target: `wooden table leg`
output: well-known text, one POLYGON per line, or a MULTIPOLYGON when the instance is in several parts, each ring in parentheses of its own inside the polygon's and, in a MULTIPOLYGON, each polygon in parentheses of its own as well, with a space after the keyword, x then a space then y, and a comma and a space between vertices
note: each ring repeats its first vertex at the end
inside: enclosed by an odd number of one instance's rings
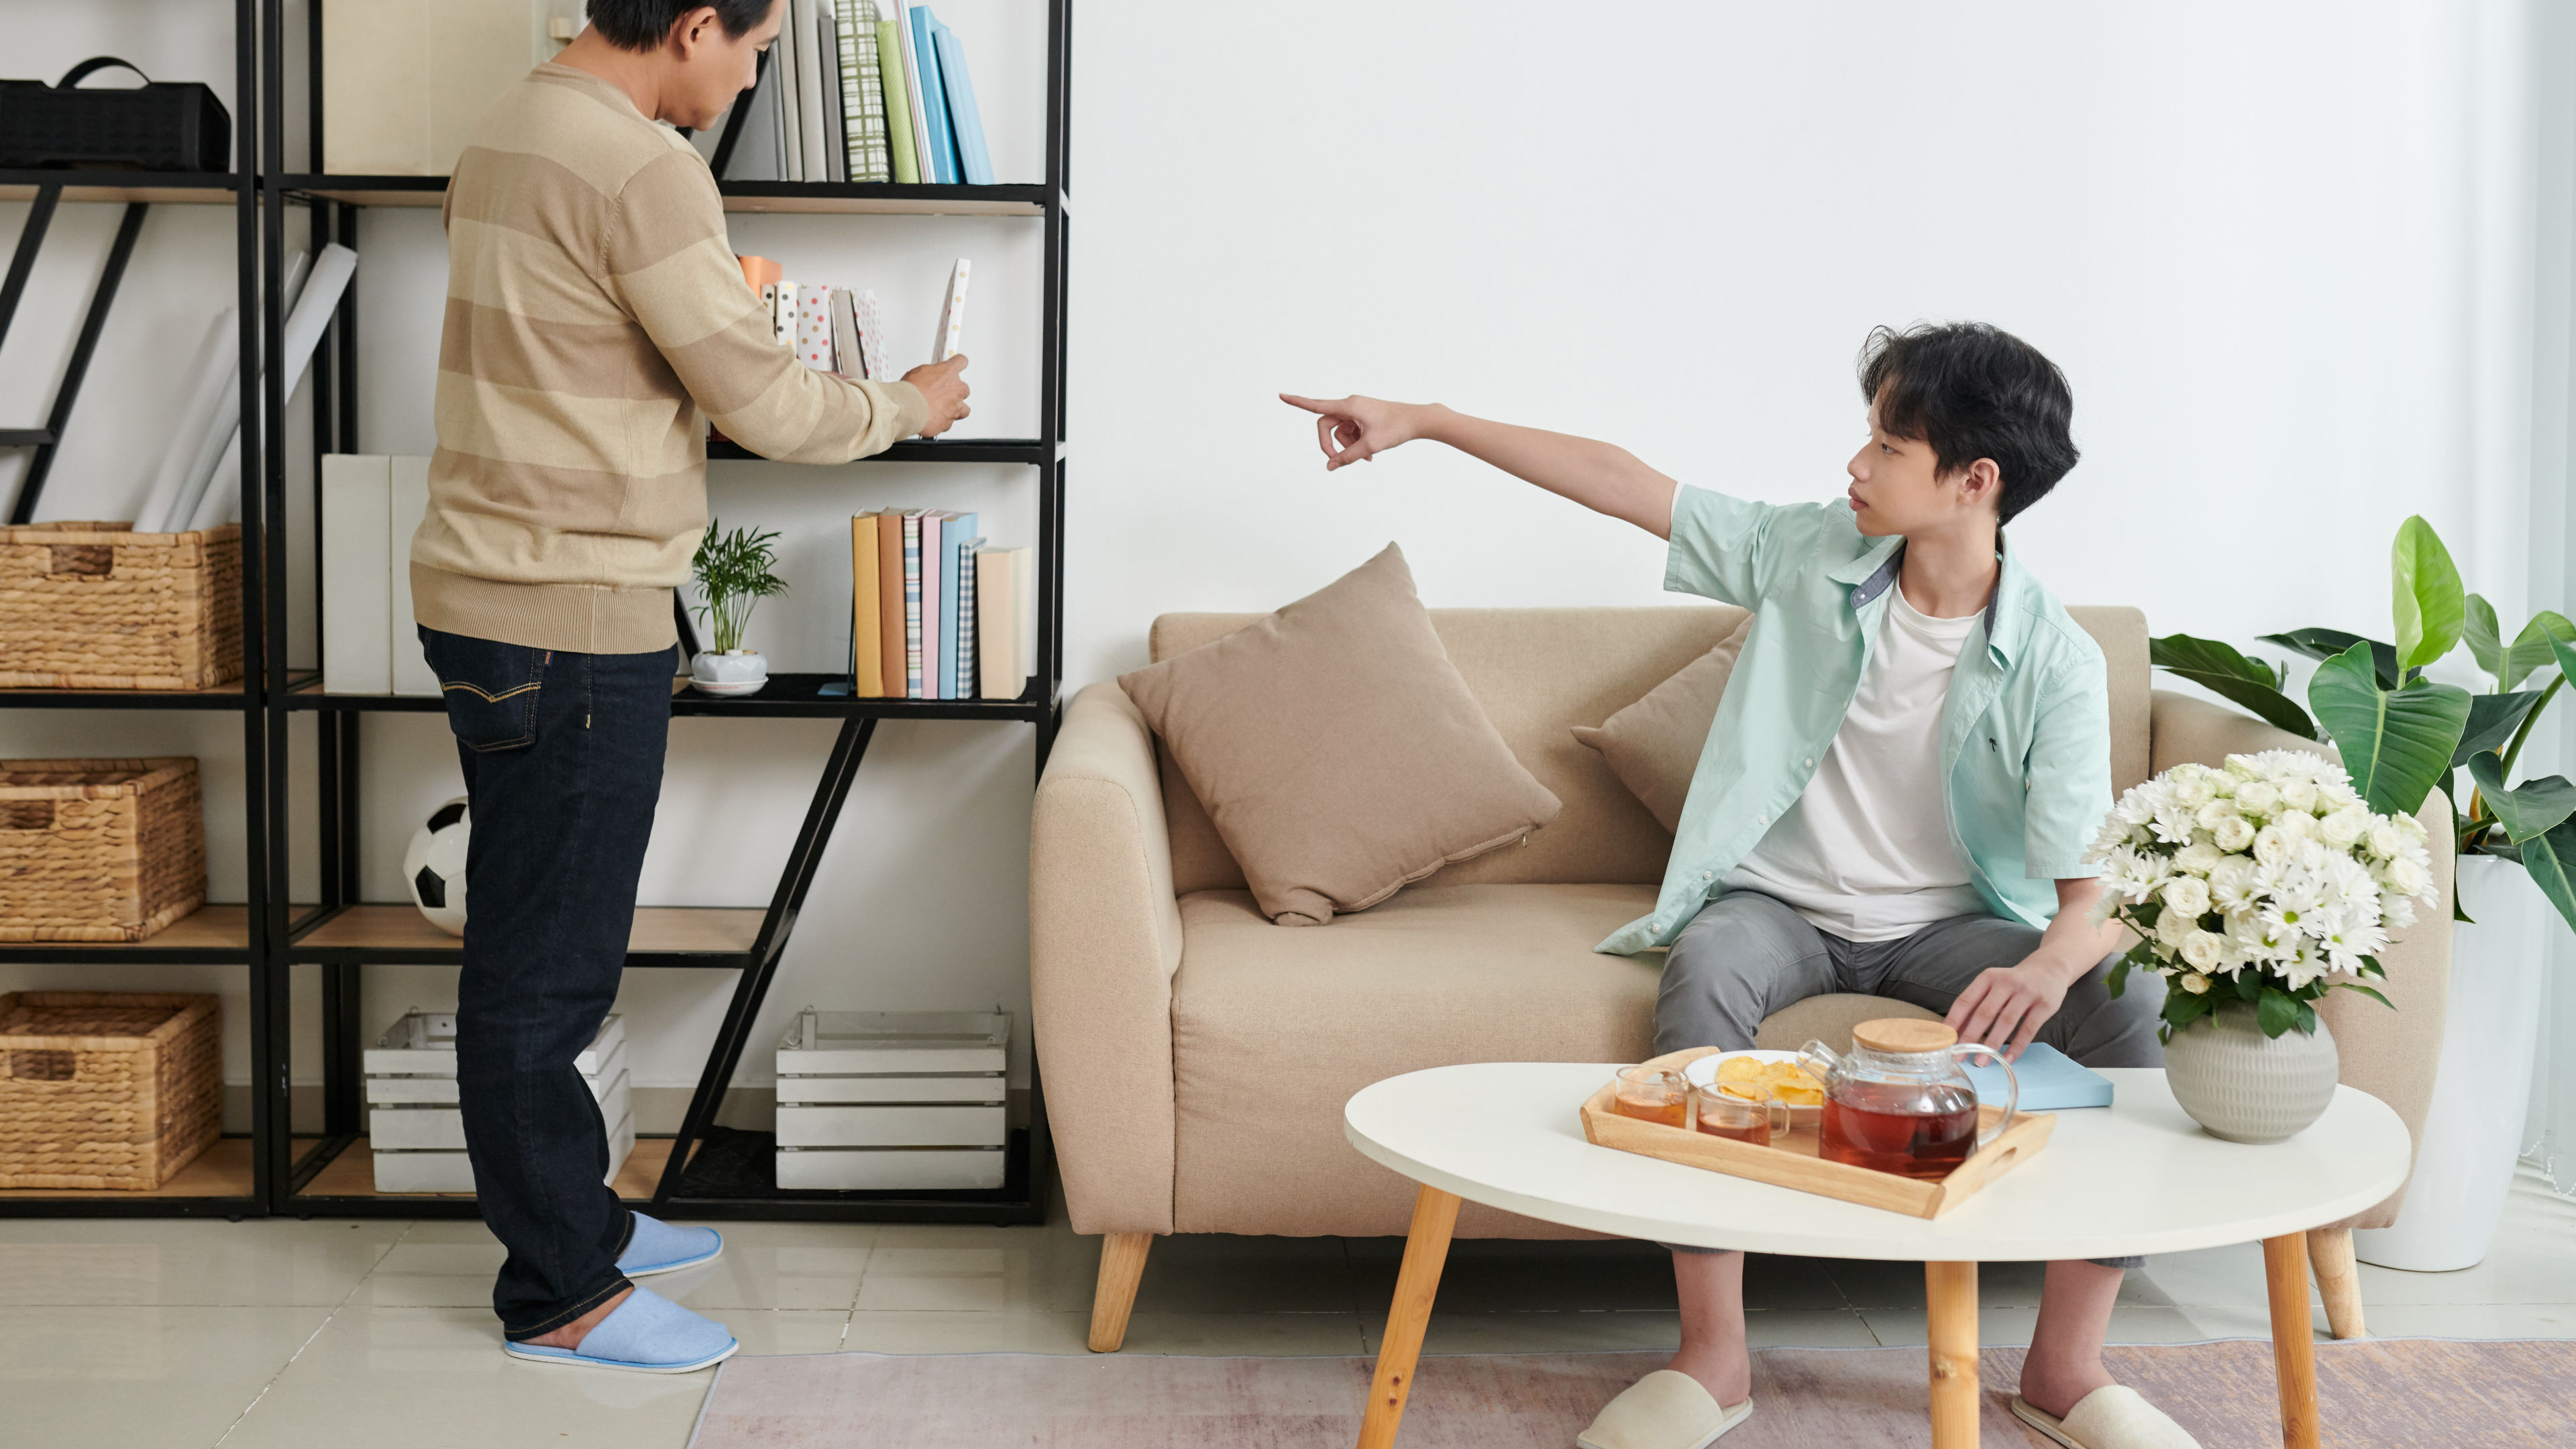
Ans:
POLYGON ((1393 1444, 1415 1373, 1415 1369, 1461 1200, 1456 1196, 1425 1184, 1419 1191, 1358 1443, 1360 1449, 1388 1449, 1393 1444))
POLYGON ((1980 1442, 1980 1397, 1977 1320, 1978 1264, 1974 1262, 1930 1262, 1925 1264, 1927 1303, 1932 1443, 1935 1449, 1976 1449, 1980 1442))
POLYGON ((2285 1449, 2320 1449, 2320 1424, 2317 1404, 2312 1320, 2309 1302, 2309 1266, 2305 1236, 2298 1232, 2262 1241, 2285 1449))

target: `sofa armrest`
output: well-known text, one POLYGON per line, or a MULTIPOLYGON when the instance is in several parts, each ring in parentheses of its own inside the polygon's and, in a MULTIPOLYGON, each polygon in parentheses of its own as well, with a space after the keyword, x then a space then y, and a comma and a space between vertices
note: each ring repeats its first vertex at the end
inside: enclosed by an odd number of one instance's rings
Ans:
POLYGON ((1048 1112, 1073 1227, 1078 1233, 1172 1232, 1175 1140, 1170 986, 1181 956, 1181 928, 1152 736, 1141 715, 1113 681, 1083 689, 1066 709, 1036 793, 1032 830, 1030 925, 1035 1038, 1046 1085, 1048 1112))
MULTIPOLYGON (((2336 1038, 2342 1082, 2385 1101, 2404 1121, 2416 1148, 2420 1145, 2446 1022, 2453 904, 2454 836, 2449 798, 2437 788, 2417 813, 2430 838, 2437 895, 2380 955, 2388 979, 2373 984, 2396 1005, 2394 1011, 2354 991, 2337 990, 2317 1004, 2319 1012, 2336 1038)), ((2331 750, 2227 708, 2175 692, 2159 690, 2153 693, 2150 752, 2154 773, 2186 761, 2217 765, 2227 754, 2279 749, 2331 750)), ((2394 1223, 2406 1192, 2402 1186, 2392 1197, 2335 1227, 2376 1228, 2394 1223)))

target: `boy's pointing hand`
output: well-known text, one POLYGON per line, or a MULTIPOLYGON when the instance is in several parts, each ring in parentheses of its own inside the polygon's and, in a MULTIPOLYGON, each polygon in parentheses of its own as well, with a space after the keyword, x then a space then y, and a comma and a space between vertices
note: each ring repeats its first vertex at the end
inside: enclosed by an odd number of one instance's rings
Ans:
POLYGON ((1333 400, 1318 400, 1282 393, 1282 401, 1319 415, 1317 427, 1319 445, 1327 459, 1327 471, 1360 461, 1424 434, 1420 422, 1424 407, 1357 396, 1333 400))

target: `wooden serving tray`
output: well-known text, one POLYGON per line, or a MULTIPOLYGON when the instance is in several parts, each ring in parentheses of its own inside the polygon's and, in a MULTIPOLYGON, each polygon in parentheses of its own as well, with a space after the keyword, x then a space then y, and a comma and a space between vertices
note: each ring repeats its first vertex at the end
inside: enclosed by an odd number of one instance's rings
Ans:
MULTIPOLYGON (((1820 1159, 1819 1123, 1803 1114, 1793 1114, 1792 1127, 1765 1147, 1617 1114, 1612 1108, 1615 1084, 1605 1084, 1580 1108, 1586 1139, 1596 1145, 1832 1197, 1919 1218, 1938 1218, 2044 1147, 2054 1127, 2055 1114, 2019 1114, 2010 1128, 1940 1181, 1927 1181, 1820 1159)), ((1700 1047, 1655 1058, 1645 1064, 1675 1070, 1721 1049, 1700 1047)), ((2002 1110, 1981 1106, 1981 1132, 1993 1128, 2002 1110)))

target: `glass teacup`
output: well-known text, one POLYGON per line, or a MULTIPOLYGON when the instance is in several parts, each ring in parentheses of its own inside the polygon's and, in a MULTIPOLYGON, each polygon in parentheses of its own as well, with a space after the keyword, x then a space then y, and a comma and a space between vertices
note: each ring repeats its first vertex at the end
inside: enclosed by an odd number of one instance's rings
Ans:
POLYGON ((1791 1124, 1791 1106, 1775 1097, 1757 1099, 1742 1096, 1725 1084, 1711 1082, 1693 1089, 1691 1100, 1696 1131, 1767 1148, 1775 1133, 1787 1133, 1791 1124))
POLYGON ((1622 1068, 1614 1084, 1613 1110, 1621 1115, 1676 1127, 1686 1126, 1689 1088, 1682 1074, 1657 1067, 1641 1065, 1622 1068))

